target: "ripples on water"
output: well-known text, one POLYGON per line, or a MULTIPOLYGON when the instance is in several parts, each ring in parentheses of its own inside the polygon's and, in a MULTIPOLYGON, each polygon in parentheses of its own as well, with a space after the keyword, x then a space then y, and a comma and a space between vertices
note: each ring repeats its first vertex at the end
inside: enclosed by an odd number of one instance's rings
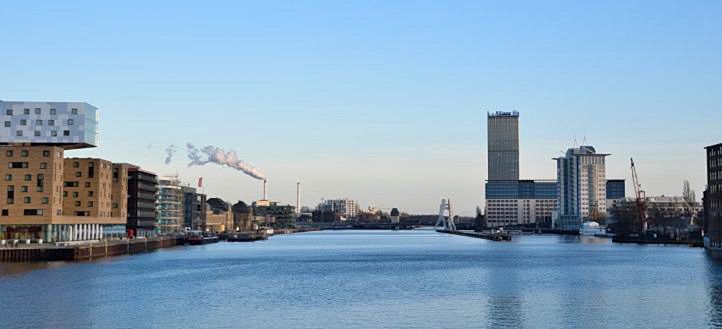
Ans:
POLYGON ((499 243, 418 230, 414 231, 345 231, 308 233, 274 237, 267 241, 252 243, 222 243, 204 246, 168 249, 153 253, 112 259, 98 262, 70 264, 0 265, 0 327, 87 328, 403 328, 722 328, 722 264, 711 261, 700 248, 614 245, 607 240, 552 236, 524 236, 511 243, 499 243))

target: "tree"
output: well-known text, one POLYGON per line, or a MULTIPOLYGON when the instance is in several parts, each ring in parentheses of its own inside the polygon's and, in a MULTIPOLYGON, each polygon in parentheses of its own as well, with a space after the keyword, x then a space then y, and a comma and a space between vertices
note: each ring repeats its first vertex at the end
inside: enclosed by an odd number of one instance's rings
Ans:
POLYGON ((687 203, 691 204, 696 202, 696 196, 694 190, 690 189, 690 184, 688 180, 684 180, 683 183, 683 187, 682 196, 687 203))

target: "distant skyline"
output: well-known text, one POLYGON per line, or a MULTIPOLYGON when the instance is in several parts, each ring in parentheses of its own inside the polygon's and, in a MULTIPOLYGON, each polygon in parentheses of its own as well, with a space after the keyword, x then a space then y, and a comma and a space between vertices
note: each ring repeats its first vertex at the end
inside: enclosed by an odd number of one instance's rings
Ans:
POLYGON ((593 145, 598 152, 613 154, 607 158, 607 177, 627 179, 627 195, 631 195, 629 157, 635 158, 642 184, 648 195, 680 195, 685 178, 701 198, 705 182, 705 146, 722 142, 722 2, 636 1, 570 2, 395 1, 391 2, 283 1, 215 1, 193 2, 160 1, 88 2, 16 1, 2 4, 6 14, 0 22, 0 41, 3 47, 0 64, 0 100, 84 101, 100 108, 100 148, 67 152, 67 156, 92 156, 136 164, 162 175, 176 173, 193 186, 202 175, 207 195, 250 202, 261 197, 262 183, 233 169, 210 165, 187 167, 186 143, 232 150, 268 177, 270 199, 294 205, 296 181, 302 182, 304 206, 315 206, 323 198, 353 198, 362 205, 415 213, 437 213, 440 199, 451 197, 459 214, 473 215, 475 207, 484 205, 483 183, 486 178, 486 112, 520 111, 520 178, 525 179, 555 179, 554 157, 577 143, 593 145), (172 162, 165 165, 166 149, 172 143, 180 148, 172 162))

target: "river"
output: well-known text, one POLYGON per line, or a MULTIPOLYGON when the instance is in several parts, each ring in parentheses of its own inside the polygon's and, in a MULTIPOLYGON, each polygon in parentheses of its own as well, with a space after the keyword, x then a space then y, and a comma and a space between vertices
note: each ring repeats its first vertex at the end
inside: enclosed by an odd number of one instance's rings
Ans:
POLYGON ((430 230, 408 231, 325 231, 276 236, 257 243, 222 243, 166 249, 157 252, 84 263, 0 264, 0 328, 432 328, 722 328, 722 264, 712 261, 702 249, 679 246, 645 246, 612 244, 609 240, 549 235, 515 237, 515 242, 496 242, 437 233, 430 230))

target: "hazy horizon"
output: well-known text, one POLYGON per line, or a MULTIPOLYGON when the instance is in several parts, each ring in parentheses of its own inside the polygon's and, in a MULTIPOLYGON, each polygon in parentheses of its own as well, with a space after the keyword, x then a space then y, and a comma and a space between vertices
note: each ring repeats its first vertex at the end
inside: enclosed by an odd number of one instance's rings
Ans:
POLYGON ((212 165, 187 167, 186 143, 238 151, 238 155, 268 177, 270 199, 295 204, 296 181, 302 182, 303 205, 313 207, 323 198, 349 198, 358 200, 362 207, 397 208, 408 213, 437 213, 440 199, 450 197, 461 215, 472 215, 476 206, 483 206, 483 184, 486 177, 486 112, 520 111, 520 174, 523 179, 555 179, 554 157, 576 144, 591 144, 600 152, 613 154, 607 158, 607 178, 627 179, 627 195, 631 195, 629 157, 634 157, 643 187, 649 195, 680 195, 686 178, 700 199, 705 185, 705 146, 722 142, 718 124, 722 121, 722 2, 602 2, 484 3, 476 1, 434 2, 252 2, 210 1, 177 5, 172 1, 105 3, 26 1, 3 4, 8 14, 0 23, 0 40, 5 46, 0 67, 0 99, 8 101, 83 101, 100 108, 100 147, 66 152, 66 156, 89 156, 136 164, 159 174, 176 174, 193 186, 202 175, 206 195, 249 202, 261 198, 261 182, 235 170, 212 165), (166 147, 172 144, 180 148, 169 165, 165 165, 166 147))

